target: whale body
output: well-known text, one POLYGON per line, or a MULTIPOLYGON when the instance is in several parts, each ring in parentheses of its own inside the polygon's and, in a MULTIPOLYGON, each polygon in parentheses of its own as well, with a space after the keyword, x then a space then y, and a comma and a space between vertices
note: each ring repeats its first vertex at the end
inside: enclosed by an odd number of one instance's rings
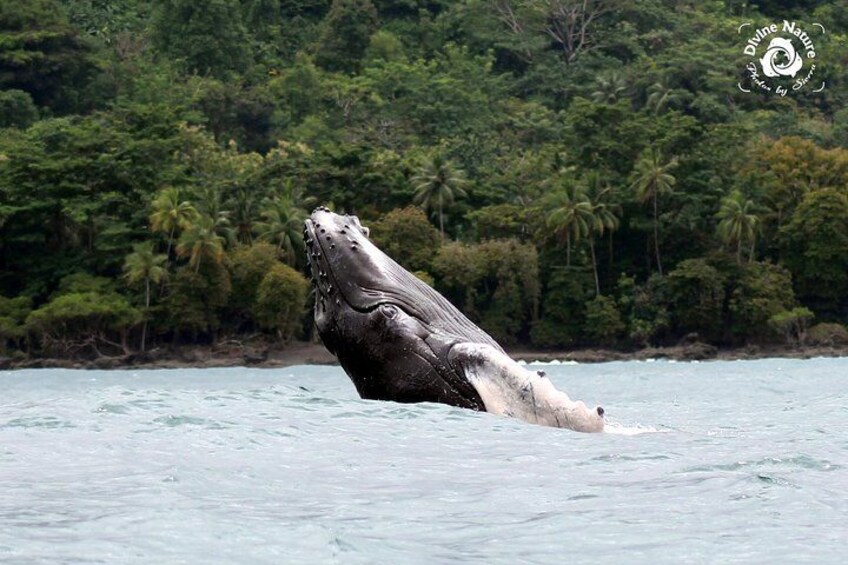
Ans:
POLYGON ((338 215, 321 206, 304 223, 304 240, 315 292, 314 323, 323 343, 337 358, 362 398, 403 402, 435 402, 517 418, 532 423, 586 432, 604 431, 604 410, 600 407, 590 408, 559 390, 540 372, 529 371, 508 356, 495 340, 469 320, 444 297, 382 252, 369 238, 369 232, 355 216, 338 215))

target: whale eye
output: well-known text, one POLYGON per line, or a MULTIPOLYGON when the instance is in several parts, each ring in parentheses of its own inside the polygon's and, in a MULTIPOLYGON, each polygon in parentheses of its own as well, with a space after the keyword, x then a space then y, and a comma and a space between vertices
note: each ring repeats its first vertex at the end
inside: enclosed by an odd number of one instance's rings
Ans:
POLYGON ((398 314, 398 309, 394 305, 388 304, 380 304, 379 310, 384 316, 390 319, 394 319, 398 314))

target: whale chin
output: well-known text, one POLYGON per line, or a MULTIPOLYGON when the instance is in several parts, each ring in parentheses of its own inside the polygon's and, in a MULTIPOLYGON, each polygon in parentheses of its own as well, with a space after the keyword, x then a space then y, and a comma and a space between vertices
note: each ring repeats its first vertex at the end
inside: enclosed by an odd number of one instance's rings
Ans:
POLYGON ((575 402, 541 375, 527 370, 510 358, 492 338, 469 320, 441 295, 391 259, 370 241, 368 231, 355 216, 336 214, 325 208, 317 208, 304 223, 304 237, 315 296, 314 313, 315 326, 324 344, 337 358, 362 398, 403 402, 435 402, 519 418, 528 422, 588 432, 604 431, 603 408, 591 410, 581 402, 575 402))

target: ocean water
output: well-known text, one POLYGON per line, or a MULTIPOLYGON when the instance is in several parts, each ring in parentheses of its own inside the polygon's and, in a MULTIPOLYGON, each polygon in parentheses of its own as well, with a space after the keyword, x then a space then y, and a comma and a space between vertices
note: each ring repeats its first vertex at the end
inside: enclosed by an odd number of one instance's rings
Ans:
POLYGON ((611 433, 587 435, 434 404, 404 405, 360 400, 344 373, 337 367, 124 371, 30 370, 0 374, 0 563, 776 563, 842 563, 848 555, 848 358, 695 363, 641 362, 546 366, 547 375, 573 397, 605 406, 611 433))

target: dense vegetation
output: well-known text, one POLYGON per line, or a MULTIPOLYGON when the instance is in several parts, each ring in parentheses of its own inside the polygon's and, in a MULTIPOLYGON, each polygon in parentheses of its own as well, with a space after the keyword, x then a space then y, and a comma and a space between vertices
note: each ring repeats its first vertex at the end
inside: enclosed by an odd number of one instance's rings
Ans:
POLYGON ((81 356, 142 350, 157 344, 212 341, 233 335, 308 336, 307 293, 299 231, 307 211, 318 203, 358 215, 392 256, 444 293, 499 340, 542 347, 668 344, 687 336, 727 346, 778 339, 803 340, 813 322, 820 340, 844 332, 848 299, 848 7, 842 0, 580 0, 0 0, 0 353, 81 356), (818 73, 828 83, 825 91, 784 97, 736 90, 745 69, 737 26, 744 21, 768 23, 789 18, 825 24, 829 32, 817 40, 818 73))

